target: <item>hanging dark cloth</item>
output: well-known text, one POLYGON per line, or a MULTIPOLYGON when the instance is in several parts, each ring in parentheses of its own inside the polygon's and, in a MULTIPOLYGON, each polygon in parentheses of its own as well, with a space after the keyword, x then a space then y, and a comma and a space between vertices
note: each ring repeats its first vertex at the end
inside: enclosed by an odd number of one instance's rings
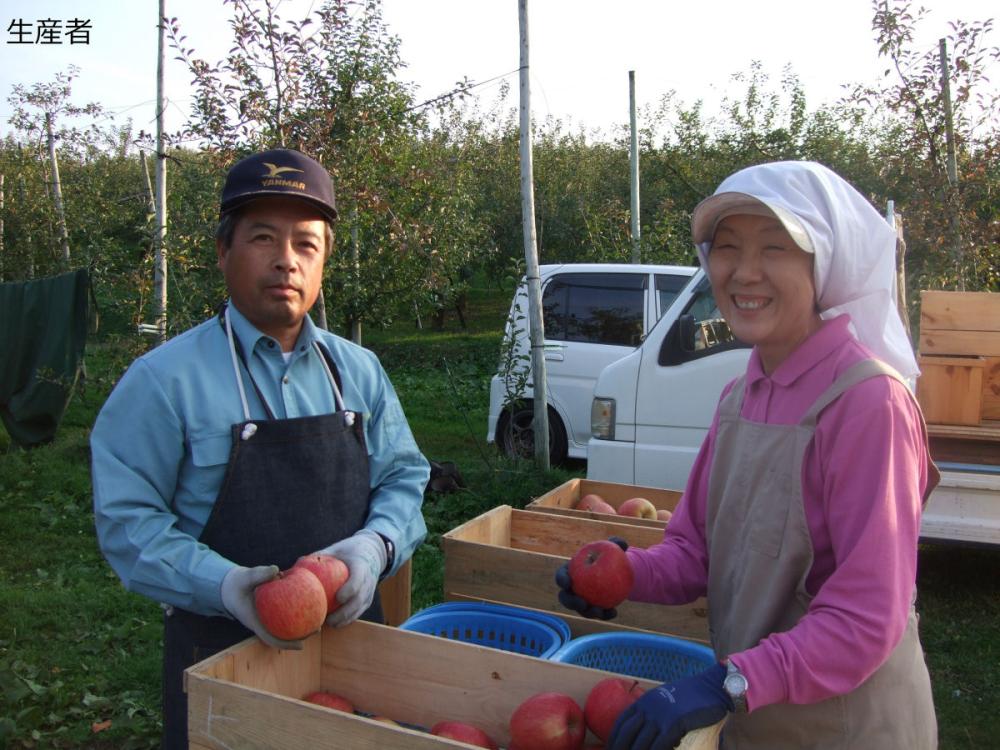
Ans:
POLYGON ((91 294, 89 273, 86 268, 35 281, 0 283, 0 418, 14 443, 26 448, 49 442, 54 438, 82 368, 88 327, 89 303, 91 294))

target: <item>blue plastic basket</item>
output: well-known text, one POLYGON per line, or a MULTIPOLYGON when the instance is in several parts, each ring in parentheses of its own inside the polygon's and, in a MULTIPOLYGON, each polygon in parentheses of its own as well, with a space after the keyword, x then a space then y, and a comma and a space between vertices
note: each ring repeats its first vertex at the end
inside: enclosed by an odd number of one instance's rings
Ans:
POLYGON ((661 682, 671 682, 700 672, 716 663, 714 652, 706 646, 673 637, 639 633, 616 632, 586 635, 569 641, 550 658, 555 661, 614 672, 661 682))
POLYGON ((514 607, 474 602, 448 602, 427 608, 415 614, 398 627, 403 629, 543 658, 551 658, 571 637, 568 625, 559 618, 535 611, 514 607))

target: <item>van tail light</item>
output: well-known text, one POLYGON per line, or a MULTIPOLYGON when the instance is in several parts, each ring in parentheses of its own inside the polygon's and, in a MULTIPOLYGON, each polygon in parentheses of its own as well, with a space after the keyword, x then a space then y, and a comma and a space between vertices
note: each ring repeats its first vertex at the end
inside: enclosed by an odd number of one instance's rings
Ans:
POLYGON ((591 419, 591 429, 593 437, 598 439, 615 440, 615 400, 607 398, 596 398, 592 400, 591 419))

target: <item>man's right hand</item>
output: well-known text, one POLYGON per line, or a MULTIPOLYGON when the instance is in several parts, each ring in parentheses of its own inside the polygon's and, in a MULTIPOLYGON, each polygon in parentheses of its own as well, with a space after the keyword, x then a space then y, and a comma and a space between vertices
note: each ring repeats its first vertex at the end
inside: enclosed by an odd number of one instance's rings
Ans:
POLYGON ((230 615, 256 634, 265 643, 275 648, 290 650, 301 650, 303 646, 302 640, 284 640, 276 638, 266 631, 257 613, 254 602, 254 589, 259 585, 274 579, 280 571, 276 565, 249 568, 238 565, 228 572, 223 580, 220 591, 223 604, 230 615))
MULTIPOLYGON (((560 603, 568 609, 574 610, 584 617, 592 619, 609 620, 617 616, 617 608, 604 608, 593 605, 574 592, 568 562, 557 570, 555 578, 557 584, 560 589, 558 596, 560 603)), ((609 537, 609 541, 615 542, 624 552, 628 547, 627 542, 619 537, 609 537)))

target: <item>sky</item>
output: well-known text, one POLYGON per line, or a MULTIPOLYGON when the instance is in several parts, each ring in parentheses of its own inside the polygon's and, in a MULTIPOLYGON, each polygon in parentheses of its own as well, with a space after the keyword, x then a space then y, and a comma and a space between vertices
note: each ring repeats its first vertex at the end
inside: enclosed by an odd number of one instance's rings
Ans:
MULTIPOLYGON (((629 123, 629 71, 635 71, 637 108, 655 105, 670 91, 689 106, 699 99, 711 113, 726 94, 738 95, 744 88, 731 80, 734 74, 747 72, 756 60, 776 86, 787 64, 799 78, 810 110, 838 99, 845 84, 878 82, 887 64, 878 55, 871 24, 871 0, 841 0, 821 3, 808 0, 717 0, 710 2, 655 0, 528 0, 529 63, 532 109, 535 118, 556 117, 568 125, 606 132, 629 123)), ((56 73, 76 64, 80 71, 73 85, 73 104, 98 102, 120 122, 131 117, 136 130, 155 131, 158 0, 3 0, 0 4, 0 134, 10 132, 12 85, 52 81, 56 73), (89 43, 72 43, 68 28, 75 19, 89 21, 89 43), (51 20, 61 21, 62 32, 48 44, 37 43, 37 34, 51 20)), ((510 106, 518 106, 519 33, 517 0, 383 0, 383 18, 390 32, 401 38, 402 77, 415 84, 418 103, 450 91, 461 78, 487 83, 475 89, 485 109, 494 102, 502 79, 511 85, 510 106)), ((177 18, 188 45, 208 61, 220 61, 232 40, 227 23, 232 8, 219 0, 166 0, 166 15, 177 18)), ((928 13, 918 27, 917 48, 934 50, 953 20, 984 20, 998 15, 996 0, 924 0, 928 13)), ((179 130, 189 112, 190 75, 168 45, 166 73, 167 131, 179 130)), ((285 18, 301 18, 322 0, 284 0, 281 12, 285 18)), ((987 44, 1000 45, 1000 30, 987 37, 987 44)), ((1000 82, 1000 65, 991 78, 1000 82)))

